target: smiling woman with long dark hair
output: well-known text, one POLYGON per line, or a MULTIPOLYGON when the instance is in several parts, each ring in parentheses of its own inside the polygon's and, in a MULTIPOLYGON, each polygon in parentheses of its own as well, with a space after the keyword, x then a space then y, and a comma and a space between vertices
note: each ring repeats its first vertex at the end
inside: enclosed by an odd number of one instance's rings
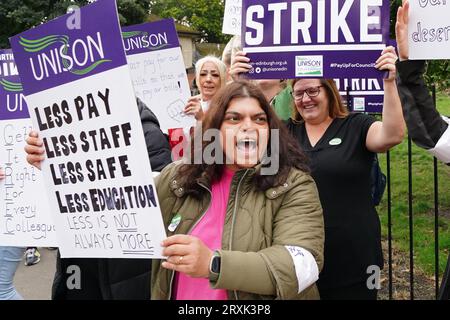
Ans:
POLYGON ((153 265, 152 286, 152 299, 288 299, 318 299, 318 293, 315 283, 323 263, 323 222, 322 211, 314 182, 308 173, 305 157, 294 140, 274 113, 261 91, 249 82, 235 82, 220 91, 213 100, 204 121, 194 134, 190 158, 184 163, 175 163, 163 170, 156 183, 162 213, 169 237, 163 242, 165 261, 155 260, 153 265), (194 162, 196 153, 205 156, 208 147, 212 143, 208 137, 209 129, 218 132, 218 148, 212 153, 213 161, 194 162))

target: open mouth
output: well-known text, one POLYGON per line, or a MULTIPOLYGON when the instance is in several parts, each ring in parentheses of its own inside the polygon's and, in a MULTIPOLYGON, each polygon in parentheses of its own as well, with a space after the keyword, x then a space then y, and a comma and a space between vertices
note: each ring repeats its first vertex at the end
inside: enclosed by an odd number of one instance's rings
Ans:
POLYGON ((246 153, 252 152, 257 150, 257 141, 254 139, 249 138, 245 138, 245 139, 238 140, 236 143, 236 146, 239 151, 246 153))
POLYGON ((316 107, 316 105, 304 105, 303 108, 304 110, 308 110, 312 109, 316 107))

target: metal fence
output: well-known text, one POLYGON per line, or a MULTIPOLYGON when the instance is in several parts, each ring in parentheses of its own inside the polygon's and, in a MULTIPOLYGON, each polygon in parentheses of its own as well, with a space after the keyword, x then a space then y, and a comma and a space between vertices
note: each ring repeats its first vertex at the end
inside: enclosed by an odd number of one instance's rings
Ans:
MULTIPOLYGON (((435 298, 439 300, 448 300, 450 297, 450 254, 447 260, 447 264, 441 282, 439 271, 439 197, 438 174, 438 160, 434 157, 433 164, 433 180, 434 222, 434 248, 435 268, 434 272, 435 298)), ((410 137, 408 137, 408 204, 409 226, 409 288, 410 300, 415 300, 414 273, 414 229, 413 224, 414 220, 413 203, 413 179, 412 142, 410 137)), ((387 152, 386 158, 387 194, 388 234, 388 261, 389 295, 389 299, 393 300, 393 271, 392 266, 393 262, 392 249, 392 216, 391 171, 390 152, 387 152)), ((436 89, 432 86, 432 94, 435 106, 436 104, 436 89)))
MULTIPOLYGON (((450 300, 450 253, 447 259, 447 264, 442 279, 439 270, 439 200, 438 173, 438 160, 434 157, 433 172, 433 180, 434 222, 434 262, 435 268, 434 273, 435 299, 440 300, 450 300)), ((413 224, 414 220, 413 213, 413 179, 412 142, 409 136, 407 149, 408 157, 408 205, 409 227, 409 296, 410 300, 415 300, 414 281, 414 245, 413 241, 414 237, 414 229, 413 224)), ((392 214, 392 200, 391 177, 391 154, 388 150, 386 154, 386 187, 388 228, 388 284, 389 300, 393 300, 393 255, 392 214)), ((347 107, 352 111, 352 104, 350 92, 350 88, 347 88, 347 107)), ((433 85, 432 90, 432 96, 436 106, 436 89, 433 85)))
MULTIPOLYGON (((434 197, 434 233, 435 269, 434 273, 435 285, 435 298, 439 300, 448 300, 450 297, 450 255, 449 255, 446 268, 440 282, 439 265, 439 202, 438 197, 439 193, 438 184, 438 161, 434 157, 433 171, 434 197)), ((413 195, 412 186, 413 182, 412 171, 412 148, 411 138, 408 136, 408 204, 409 226, 409 291, 411 300, 415 299, 414 290, 414 245, 413 241, 414 237, 413 218, 413 195)), ((386 157, 387 195, 388 234, 388 268, 389 290, 389 300, 393 299, 393 265, 392 243, 393 239, 392 234, 392 215, 391 170, 390 152, 388 150, 386 157)))

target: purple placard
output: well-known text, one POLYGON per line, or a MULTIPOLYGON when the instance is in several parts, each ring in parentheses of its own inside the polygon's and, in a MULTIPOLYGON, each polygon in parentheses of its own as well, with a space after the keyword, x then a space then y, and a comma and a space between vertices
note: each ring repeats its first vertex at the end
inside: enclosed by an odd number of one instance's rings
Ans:
POLYGON ((384 95, 365 95, 351 94, 351 104, 348 109, 352 112, 357 112, 372 113, 381 114, 383 109, 384 95))
POLYGON ((115 0, 100 0, 80 9, 80 27, 72 26, 69 21, 73 14, 67 14, 15 36, 10 39, 23 85, 25 96, 97 74, 127 64, 122 41, 118 41, 121 31, 119 23, 115 0), (106 16, 115 18, 103 20, 101 24, 97 23, 99 19, 106 16))
POLYGON ((24 119, 29 117, 28 110, 24 96, 21 82, 11 49, 0 50, 0 120, 24 119))
POLYGON ((146 23, 124 27, 122 29, 122 36, 123 38, 125 51, 127 55, 132 55, 142 53, 179 47, 179 41, 175 26, 174 19, 165 19, 159 21, 146 23))
POLYGON ((382 112, 384 97, 384 83, 382 79, 366 77, 362 74, 357 78, 348 78, 334 79, 343 101, 348 107, 349 111, 356 112, 381 113, 382 112), (349 93, 349 98, 347 94, 347 93, 349 93))
MULTIPOLYGON (((354 77, 349 79, 335 79, 336 84, 345 103, 349 103, 349 110, 355 112, 382 113, 384 100, 384 82, 382 79, 378 79, 367 77, 363 72, 354 77), (348 89, 350 98, 347 97, 347 91, 348 89)), ((392 46, 396 49, 397 45, 395 39, 389 39, 388 45, 392 46)))
POLYGON ((285 79, 305 77, 342 78, 351 78, 362 72, 369 78, 383 78, 383 73, 374 68, 375 62, 381 53, 389 39, 389 0, 380 0, 381 6, 363 6, 365 2, 349 0, 325 1, 321 0, 301 1, 259 0, 243 0, 242 17, 242 45, 254 67, 248 76, 257 79, 285 79))

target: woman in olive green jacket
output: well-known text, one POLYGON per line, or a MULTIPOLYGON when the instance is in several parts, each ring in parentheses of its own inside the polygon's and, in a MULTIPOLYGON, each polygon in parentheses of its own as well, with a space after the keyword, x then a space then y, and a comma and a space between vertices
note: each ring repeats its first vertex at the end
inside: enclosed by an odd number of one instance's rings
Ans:
POLYGON ((162 243, 167 260, 154 260, 152 279, 152 299, 319 299, 315 282, 323 265, 323 249, 324 235, 322 210, 314 181, 308 173, 305 157, 295 141, 288 133, 258 88, 246 82, 239 81, 227 86, 214 98, 203 122, 192 139, 191 153, 183 163, 179 162, 168 166, 157 179, 156 184, 164 221, 169 237, 162 243))

